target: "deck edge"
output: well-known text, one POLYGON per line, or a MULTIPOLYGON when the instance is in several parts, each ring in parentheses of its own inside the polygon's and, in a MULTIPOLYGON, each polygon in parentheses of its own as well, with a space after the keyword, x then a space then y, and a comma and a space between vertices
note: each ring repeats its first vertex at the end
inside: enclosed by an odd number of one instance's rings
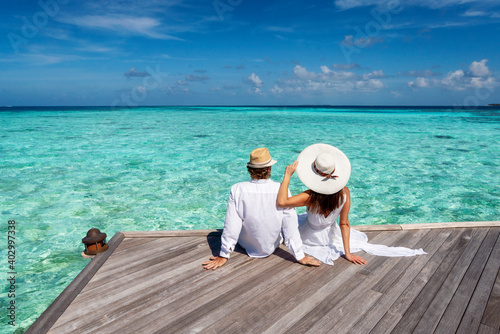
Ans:
POLYGON ((120 231, 126 238, 147 238, 170 237, 181 237, 202 236, 206 236, 210 234, 214 236, 221 235, 222 233, 222 229, 207 229, 205 230, 168 230, 146 231, 120 231))
POLYGON ((72 281, 63 291, 36 320, 28 329, 24 334, 29 334, 34 333, 39 334, 48 332, 59 318, 78 295, 81 291, 119 245, 125 238, 124 233, 118 232, 108 241, 108 250, 102 253, 97 254, 72 281))

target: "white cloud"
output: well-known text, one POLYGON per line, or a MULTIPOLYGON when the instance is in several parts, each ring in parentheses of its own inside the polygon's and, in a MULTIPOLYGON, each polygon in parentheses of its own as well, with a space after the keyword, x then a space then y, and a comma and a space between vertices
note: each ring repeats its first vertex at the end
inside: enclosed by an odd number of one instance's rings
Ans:
POLYGON ((415 81, 410 81, 408 84, 409 87, 413 89, 418 88, 423 88, 428 87, 431 85, 431 81, 429 79, 422 77, 417 77, 415 81))
POLYGON ((345 93, 354 91, 363 92, 375 92, 385 87, 381 80, 377 79, 385 76, 381 70, 377 70, 363 75, 358 75, 353 72, 347 71, 335 71, 325 65, 320 66, 320 72, 315 72, 309 71, 304 67, 300 65, 296 65, 293 70, 294 76, 283 79, 279 79, 277 83, 269 90, 270 93, 278 95, 291 94, 307 94, 316 95, 320 94, 345 93))
POLYGON ((314 72, 309 72, 303 67, 297 64, 293 70, 293 71, 296 76, 301 79, 311 79, 313 80, 317 78, 317 74, 313 73, 314 72))
POLYGON ((358 81, 356 83, 356 88, 361 91, 368 92, 375 92, 385 87, 384 86, 384 85, 380 80, 376 79, 368 79, 370 80, 358 81))
POLYGON ((472 76, 481 77, 487 77, 491 75, 491 73, 486 65, 487 59, 484 59, 478 62, 475 61, 469 66, 469 70, 472 74, 472 76))
POLYGON ((274 85, 273 88, 270 89, 270 92, 277 95, 281 94, 285 91, 282 88, 277 85, 274 85))
POLYGON ((441 82, 442 85, 450 89, 457 90, 461 90, 465 89, 462 84, 462 79, 463 79, 465 74, 464 74, 463 70, 456 70, 456 71, 448 73, 445 77, 441 82))
MULTIPOLYGON (((427 7, 433 9, 443 8, 451 6, 462 5, 465 3, 480 3, 484 5, 489 5, 494 2, 490 0, 424 0, 400 0, 396 2, 402 7, 407 6, 414 6, 427 7)), ((335 0, 334 2, 336 6, 342 10, 352 9, 353 8, 370 6, 387 7, 392 3, 394 6, 395 2, 394 1, 382 0, 335 0)))
POLYGON ((260 88, 256 87, 253 87, 253 88, 249 90, 249 92, 255 94, 259 95, 263 95, 263 93, 260 88))
POLYGON ((498 85, 495 78, 492 73, 486 65, 487 59, 484 59, 480 61, 474 61, 469 65, 467 73, 461 69, 451 71, 447 74, 441 80, 437 79, 432 79, 421 77, 417 77, 415 81, 408 82, 408 86, 413 89, 434 87, 438 87, 449 90, 462 91, 468 89, 477 89, 486 88, 491 89, 498 85))
POLYGON ((470 87, 473 88, 479 89, 482 88, 492 88, 497 85, 496 84, 495 79, 492 77, 485 79, 477 77, 475 77, 471 79, 470 83, 470 87))
MULTIPOLYGON (((335 71, 328 68, 328 67, 324 65, 320 67, 323 75, 319 76, 320 80, 333 81, 356 79, 360 77, 353 72, 345 71, 335 71)), ((385 76, 382 70, 375 70, 375 71, 368 73, 363 74, 363 79, 368 80, 372 78, 380 78, 385 76)))
POLYGON ((157 29, 161 26, 161 22, 156 19, 149 17, 139 17, 124 15, 85 15, 87 16, 61 18, 60 21, 66 23, 87 28, 108 30, 123 34, 130 34, 147 37, 155 39, 167 39, 182 40, 179 38, 164 34, 157 31, 157 29))
POLYGON ((462 16, 471 17, 488 16, 489 14, 487 12, 474 10, 467 10, 462 16))
POLYGON ((375 71, 368 73, 363 74, 363 78, 367 80, 368 79, 377 78, 381 78, 385 77, 385 75, 382 70, 375 70, 375 71))
POLYGON ((41 66, 45 65, 56 64, 66 62, 73 62, 79 60, 90 59, 88 58, 74 55, 62 54, 46 54, 39 52, 34 52, 12 57, 2 57, 1 62, 27 62, 32 64, 36 66, 41 66))
POLYGON ((254 73, 252 73, 247 79, 256 87, 261 87, 263 84, 262 80, 254 73))

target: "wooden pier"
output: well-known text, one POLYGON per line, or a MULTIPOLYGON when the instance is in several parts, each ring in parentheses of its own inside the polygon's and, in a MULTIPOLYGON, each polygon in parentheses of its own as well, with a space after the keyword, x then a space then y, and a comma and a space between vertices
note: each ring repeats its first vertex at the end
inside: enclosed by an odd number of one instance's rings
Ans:
POLYGON ((284 246, 266 259, 252 259, 240 250, 235 251, 226 265, 216 271, 204 271, 201 264, 213 254, 217 255, 220 245, 220 231, 177 231, 119 232, 109 241, 109 250, 96 256, 25 333, 311 333, 468 333, 500 333, 500 222, 469 222, 462 223, 368 226, 353 226, 368 234, 370 243, 425 249, 427 255, 394 258, 378 257, 359 252, 369 263, 364 266, 354 265, 342 258, 336 260, 334 266, 308 267, 297 264, 284 246))

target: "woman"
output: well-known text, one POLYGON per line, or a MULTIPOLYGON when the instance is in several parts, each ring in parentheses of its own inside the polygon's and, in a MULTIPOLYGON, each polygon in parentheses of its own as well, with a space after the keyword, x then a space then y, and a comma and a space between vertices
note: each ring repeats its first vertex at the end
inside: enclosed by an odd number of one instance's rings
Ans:
POLYGON ((355 264, 366 264, 366 260, 351 253, 363 250, 373 255, 390 256, 412 256, 426 253, 421 249, 415 250, 402 247, 390 247, 383 245, 369 244, 366 234, 350 228, 348 217, 350 206, 350 192, 346 186, 351 170, 350 162, 343 152, 333 146, 324 144, 315 144, 306 148, 293 164, 286 167, 285 174, 278 193, 277 202, 278 207, 292 207, 307 206, 307 214, 299 215, 299 228, 305 252, 315 257, 326 264, 333 265, 333 261, 341 255, 355 264), (288 188, 291 177, 295 171, 303 183, 310 189, 292 197, 288 197, 288 188), (335 222, 340 215, 340 224, 335 222))

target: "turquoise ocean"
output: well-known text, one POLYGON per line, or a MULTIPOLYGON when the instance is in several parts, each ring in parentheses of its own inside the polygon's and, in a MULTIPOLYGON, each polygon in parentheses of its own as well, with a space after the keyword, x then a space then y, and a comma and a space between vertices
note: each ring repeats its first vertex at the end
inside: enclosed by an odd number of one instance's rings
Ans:
MULTIPOLYGON (((0 241, 2 277, 1 333, 24 332, 90 261, 79 256, 84 248, 81 240, 90 228, 95 227, 108 234, 108 240, 118 231, 151 230, 181 230, 222 228, 230 185, 249 179, 246 169, 250 151, 258 147, 268 147, 277 164, 273 167, 272 178, 280 182, 286 165, 292 163, 304 148, 315 143, 331 144, 342 150, 351 160, 352 172, 348 185, 352 198, 350 221, 352 225, 379 224, 402 224, 500 220, 500 180, 499 167, 500 109, 484 107, 469 110, 437 107, 155 107, 113 109, 104 107, 60 108, 0 108, 0 213, 3 236, 0 241), (15 220, 15 261, 13 269, 9 267, 7 252, 8 243, 7 228, 9 220, 15 220), (15 299, 16 311, 15 327, 7 325, 7 304, 15 299), (15 269, 15 297, 9 298, 8 273, 15 269)), ((294 175, 290 188, 293 195, 306 189, 294 175)))

